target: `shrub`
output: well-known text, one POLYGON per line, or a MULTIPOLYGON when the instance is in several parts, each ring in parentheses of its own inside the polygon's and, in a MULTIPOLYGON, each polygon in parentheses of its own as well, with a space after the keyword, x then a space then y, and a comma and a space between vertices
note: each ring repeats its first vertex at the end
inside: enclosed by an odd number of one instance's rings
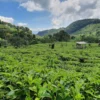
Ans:
POLYGON ((7 47, 8 43, 7 40, 1 39, 0 40, 0 47, 3 47, 1 46, 6 47, 7 47))

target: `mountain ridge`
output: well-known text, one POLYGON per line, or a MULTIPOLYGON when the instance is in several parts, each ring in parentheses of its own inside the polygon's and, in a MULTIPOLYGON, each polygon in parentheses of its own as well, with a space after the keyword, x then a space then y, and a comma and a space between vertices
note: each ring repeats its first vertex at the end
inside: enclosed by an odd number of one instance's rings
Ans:
POLYGON ((64 30, 66 32, 70 34, 73 34, 80 30, 88 25, 95 24, 100 24, 100 19, 81 19, 83 20, 79 20, 75 21, 68 26, 64 28, 54 29, 46 30, 38 32, 38 35, 42 36, 51 34, 51 35, 56 33, 60 31, 60 30, 64 30))

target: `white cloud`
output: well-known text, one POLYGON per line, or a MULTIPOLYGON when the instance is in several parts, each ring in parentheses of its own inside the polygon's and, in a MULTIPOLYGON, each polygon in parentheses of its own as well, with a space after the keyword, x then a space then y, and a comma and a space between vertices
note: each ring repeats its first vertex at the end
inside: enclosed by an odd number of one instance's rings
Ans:
POLYGON ((14 22, 14 19, 12 17, 8 17, 0 16, 0 20, 5 22, 12 23, 14 22))
MULTIPOLYGON (((51 23, 52 23, 52 27, 56 27, 55 28, 66 26, 72 22, 76 20, 87 18, 100 18, 100 12, 99 14, 100 8, 100 0, 61 0, 63 1, 59 0, 12 0, 15 1, 19 2, 21 7, 24 7, 27 11, 31 12, 38 11, 42 11, 46 10, 46 11, 50 12, 50 14, 52 18, 51 23)), ((38 28, 37 30, 39 30, 38 28)))
POLYGON ((42 11, 43 9, 40 4, 36 3, 32 1, 28 1, 19 5, 27 9, 27 11, 31 11, 29 12, 36 11, 42 11))
POLYGON ((52 21, 53 27, 57 28, 58 27, 62 24, 62 20, 60 20, 60 19, 55 17, 55 18, 52 19, 52 21))
POLYGON ((61 2, 59 1, 61 0, 54 0, 56 1, 51 0, 55 3, 51 4, 51 10, 48 10, 51 12, 52 16, 52 24, 58 27, 65 26, 76 20, 87 18, 100 18, 100 12, 99 14, 100 8, 100 1, 98 0, 68 0, 61 2))
POLYGON ((30 31, 31 29, 33 33, 36 34, 40 31, 52 29, 54 27, 50 27, 48 28, 30 28, 30 31))
POLYGON ((21 4, 19 5, 27 9, 27 11, 40 11, 47 10, 52 16, 52 21, 51 21, 53 26, 57 27, 61 27, 67 25, 72 22, 79 19, 90 18, 100 18, 100 13, 99 15, 100 7, 100 0, 62 0, 64 1, 58 0, 29 0, 25 1, 27 0, 22 0, 21 4))
POLYGON ((18 23, 18 26, 27 26, 27 23, 18 23))
POLYGON ((58 29, 60 27, 55 27, 53 26, 51 27, 39 28, 30 28, 31 31, 35 34, 36 34, 41 31, 53 29, 58 29))

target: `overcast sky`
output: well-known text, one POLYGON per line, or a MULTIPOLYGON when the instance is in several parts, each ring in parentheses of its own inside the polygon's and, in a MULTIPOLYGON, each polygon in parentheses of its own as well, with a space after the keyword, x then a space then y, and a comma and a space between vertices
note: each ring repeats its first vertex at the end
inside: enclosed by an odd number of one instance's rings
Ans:
POLYGON ((88 18, 100 18, 100 0, 0 0, 0 19, 3 21, 7 22, 21 26, 26 26, 30 28, 35 33, 42 30, 54 28, 65 27, 71 23, 72 22, 76 20, 88 18))

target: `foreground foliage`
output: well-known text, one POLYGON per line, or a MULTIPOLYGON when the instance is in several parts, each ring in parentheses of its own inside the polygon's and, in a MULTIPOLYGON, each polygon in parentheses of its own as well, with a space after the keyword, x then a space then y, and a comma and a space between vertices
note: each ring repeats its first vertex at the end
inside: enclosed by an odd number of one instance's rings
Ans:
POLYGON ((56 43, 56 46, 54 50, 51 50, 51 48, 49 48, 48 44, 39 44, 32 46, 27 46, 29 47, 15 49, 11 47, 6 48, 0 48, 0 100, 100 100, 100 57, 99 52, 100 54, 100 48, 96 45, 98 44, 92 44, 92 46, 87 48, 83 50, 76 49, 74 43, 56 43), (82 61, 79 59, 84 59, 84 62, 80 62, 82 61))

